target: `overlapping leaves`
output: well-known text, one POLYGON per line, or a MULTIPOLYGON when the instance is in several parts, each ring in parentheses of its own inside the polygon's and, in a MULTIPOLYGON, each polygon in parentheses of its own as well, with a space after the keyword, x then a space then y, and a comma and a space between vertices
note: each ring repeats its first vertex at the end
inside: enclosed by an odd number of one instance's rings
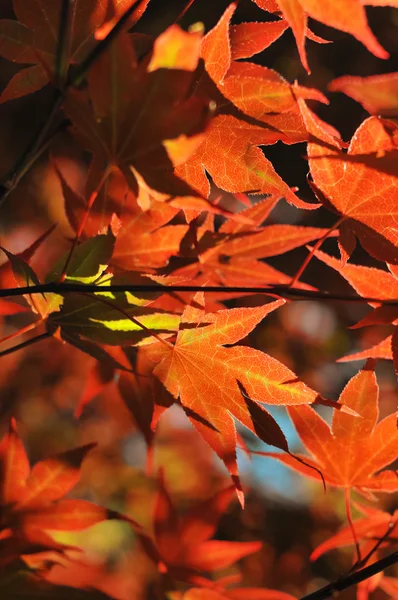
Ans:
MULTIPOLYGON (((12 3, 17 20, 0 20, 0 54, 9 60, 22 64, 26 63, 31 65, 18 72, 10 81, 0 96, 0 102, 4 102, 36 91, 48 83, 50 77, 55 78, 56 61, 62 0, 42 0, 27 3, 23 0, 16 0, 12 3)), ((67 29, 68 41, 68 54, 66 58, 66 65, 62 66, 65 74, 69 65, 74 65, 81 62, 97 43, 94 34, 97 29, 105 22, 111 10, 116 10, 117 14, 121 15, 133 4, 133 0, 108 0, 101 2, 94 0, 74 0, 67 29)))
POLYGON ((159 480, 159 489, 156 498, 154 516, 154 540, 148 536, 139 535, 145 550, 149 556, 156 564, 160 572, 167 573, 172 577, 178 580, 200 585, 211 585, 210 581, 205 579, 202 574, 224 569, 241 558, 257 551, 261 548, 261 542, 239 542, 214 540, 210 539, 215 534, 218 521, 227 508, 234 494, 233 487, 223 490, 210 499, 196 505, 181 518, 176 510, 162 477, 159 480))
POLYGON ((141 349, 153 363, 153 375, 157 377, 173 397, 179 400, 187 415, 201 435, 223 460, 230 472, 238 492, 241 493, 236 456, 236 433, 233 416, 264 441, 284 450, 288 450, 286 439, 276 422, 259 403, 291 405, 310 404, 319 399, 318 394, 296 379, 294 374, 285 365, 258 350, 245 346, 231 346, 248 334, 267 314, 284 304, 282 299, 259 307, 222 310, 216 313, 206 313, 202 307, 204 297, 199 295, 195 297, 195 304, 186 308, 182 316, 178 334, 174 345, 156 344, 141 349))
POLYGON ((124 519, 134 524, 132 520, 118 513, 84 500, 76 499, 71 500, 62 498, 79 482, 81 464, 87 454, 96 444, 90 444, 76 448, 38 462, 31 468, 22 442, 16 430, 15 423, 12 419, 8 432, 3 438, 0 444, 0 504, 2 509, 0 525, 0 566, 2 567, 19 559, 20 555, 52 551, 61 552, 68 548, 57 542, 49 535, 49 531, 70 531, 84 529, 106 519, 124 519))

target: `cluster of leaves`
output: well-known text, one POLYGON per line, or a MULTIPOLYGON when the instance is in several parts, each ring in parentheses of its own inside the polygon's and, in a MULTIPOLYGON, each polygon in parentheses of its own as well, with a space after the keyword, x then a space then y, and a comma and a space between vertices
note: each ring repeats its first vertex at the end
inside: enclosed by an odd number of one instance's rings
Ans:
MULTIPOLYGON (((390 493, 398 491, 397 471, 386 468, 398 457, 398 433, 393 413, 378 421, 378 393, 373 358, 391 359, 398 373, 398 177, 397 73, 365 78, 345 76, 330 82, 329 90, 345 92, 372 114, 359 126, 347 148, 336 129, 322 120, 308 106, 308 101, 329 102, 319 90, 290 83, 272 69, 248 60, 275 42, 291 26, 303 65, 309 71, 305 50, 305 37, 323 43, 307 26, 308 16, 353 35, 380 59, 388 56, 367 25, 364 4, 396 6, 393 1, 329 0, 253 0, 276 20, 233 24, 237 3, 232 2, 207 34, 200 23, 185 31, 175 23, 155 38, 136 31, 149 0, 13 1, 15 19, 0 21, 0 54, 11 61, 29 65, 16 73, 0 96, 0 103, 22 97, 50 84, 55 91, 55 106, 40 135, 3 186, 9 192, 42 152, 60 185, 69 232, 68 249, 41 273, 31 266, 37 253, 52 244, 54 225, 24 251, 15 254, 2 245, 0 314, 3 318, 31 310, 32 320, 3 341, 40 329, 41 333, 3 351, 2 356, 48 338, 69 344, 95 359, 75 408, 78 417, 106 386, 116 386, 145 438, 150 456, 159 418, 173 403, 181 406, 194 428, 226 465, 234 484, 180 517, 173 506, 163 476, 159 476, 152 537, 128 517, 80 499, 61 499, 78 481, 80 464, 92 445, 82 446, 36 464, 31 471, 13 420, 1 446, 1 496, 0 567, 7 575, 23 567, 40 575, 41 586, 54 564, 74 559, 73 548, 54 539, 50 531, 83 529, 111 517, 129 522, 159 572, 171 598, 218 600, 225 598, 270 598, 270 590, 228 589, 228 580, 205 577, 260 549, 259 543, 210 540, 235 491, 244 505, 236 453, 237 445, 248 451, 235 426, 236 421, 279 452, 265 453, 305 476, 345 490, 349 526, 314 550, 313 559, 330 549, 347 544, 356 546, 357 570, 372 562, 383 549, 392 546, 396 517, 361 504, 362 519, 352 521, 350 493, 353 489, 371 500, 376 492, 390 493), (327 291, 299 281, 313 256, 337 272, 355 291, 345 299, 367 302, 372 310, 354 326, 389 325, 389 335, 374 347, 339 359, 345 361, 371 359, 348 383, 336 404, 311 388, 280 360, 240 342, 268 315, 296 297, 327 299, 327 291), (306 143, 313 200, 303 199, 278 174, 261 148, 279 142, 286 144, 306 143), (66 121, 75 145, 89 156, 85 184, 75 190, 53 143, 66 121), (336 218, 331 228, 268 223, 271 211, 284 199, 298 211, 326 210, 336 218), (262 404, 285 406, 299 435, 312 457, 292 453, 281 427, 262 404), (266 260, 306 246, 310 252, 294 277, 275 268, 266 260), (379 267, 350 263, 357 242, 379 267), (337 238, 338 259, 320 249, 325 240, 337 238), (333 416, 331 429, 312 406, 325 405, 333 416), (176 592, 175 579, 188 585, 185 593, 176 592), (10 298, 23 295, 25 303, 10 298), (225 306, 233 298, 235 308, 225 306)), ((362 598, 377 585, 396 598, 397 581, 380 575, 361 585, 362 598)), ((273 597, 287 600, 288 595, 274 591, 273 597)))

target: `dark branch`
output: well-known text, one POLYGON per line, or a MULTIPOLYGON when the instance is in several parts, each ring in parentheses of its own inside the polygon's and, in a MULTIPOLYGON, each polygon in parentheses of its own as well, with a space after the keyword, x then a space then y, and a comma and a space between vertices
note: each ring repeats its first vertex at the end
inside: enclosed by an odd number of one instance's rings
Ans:
POLYGON ((0 358, 9 354, 11 354, 17 351, 25 348, 31 345, 41 341, 49 338, 52 334, 48 332, 44 332, 44 333, 24 341, 18 344, 0 352, 0 358))
POLYGON ((324 291, 297 289, 282 285, 259 286, 251 287, 244 286, 186 285, 174 285, 166 286, 158 284, 139 285, 125 284, 105 285, 85 284, 65 282, 53 282, 43 284, 23 287, 3 289, 0 290, 0 298, 21 296, 25 294, 36 294, 55 293, 61 295, 71 293, 91 293, 106 292, 121 293, 125 292, 136 293, 142 293, 161 292, 165 293, 186 292, 231 293, 266 294, 266 295, 283 297, 288 299, 293 298, 299 300, 321 300, 332 301, 378 303, 393 306, 398 306, 398 299, 386 299, 371 297, 364 297, 352 295, 343 295, 331 293, 324 291))
POLYGON ((349 574, 330 584, 320 589, 301 598, 301 600, 324 600, 330 597, 335 597, 340 592, 367 579, 389 567, 398 563, 398 551, 397 551, 364 568, 349 574))
POLYGON ((88 55, 80 64, 72 77, 68 82, 68 87, 75 86, 79 86, 90 68, 106 50, 117 36, 129 22, 129 20, 137 7, 137 0, 135 0, 131 6, 125 11, 104 39, 100 41, 88 55))
POLYGON ((72 0, 62 0, 60 12, 58 34, 55 63, 55 78, 56 84, 59 89, 62 89, 64 84, 64 79, 68 64, 68 59, 67 55, 68 51, 69 26, 70 18, 69 18, 72 6, 72 0))
MULTIPOLYGON (((29 142, 14 166, 4 177, 0 182, 0 208, 22 178, 30 169, 39 157, 47 148, 48 135, 61 108, 64 94, 70 87, 79 85, 90 67, 109 46, 122 29, 126 26, 137 5, 137 0, 132 5, 120 18, 105 38, 96 45, 67 82, 62 82, 61 88, 54 89, 54 96, 52 105, 43 122, 39 126, 35 134, 29 142)), ((62 5, 59 31, 61 35, 56 54, 56 74, 59 74, 59 68, 65 56, 67 37, 68 18, 70 7, 70 0, 64 0, 62 5)), ((57 86, 60 81, 56 81, 57 86)), ((68 64, 63 66, 67 68, 68 64)))

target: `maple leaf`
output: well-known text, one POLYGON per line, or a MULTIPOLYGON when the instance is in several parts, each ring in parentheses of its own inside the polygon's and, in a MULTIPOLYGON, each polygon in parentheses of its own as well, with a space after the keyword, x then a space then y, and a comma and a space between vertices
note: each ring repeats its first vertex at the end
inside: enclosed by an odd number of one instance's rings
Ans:
POLYGON ((193 80, 193 74, 199 59, 201 36, 199 32, 185 33, 176 25, 169 28, 155 40, 151 60, 138 63, 129 35, 123 33, 114 40, 108 52, 103 53, 91 68, 88 77, 88 92, 70 91, 66 100, 66 111, 72 122, 75 135, 82 145, 91 151, 102 175, 109 166, 117 166, 122 172, 131 190, 138 197, 139 191, 138 180, 141 176, 149 188, 174 196, 197 195, 190 187, 173 174, 173 166, 185 161, 192 154, 203 139, 203 131, 207 125, 209 117, 208 100, 195 96, 189 97, 189 90, 193 80))
MULTIPOLYGON (((382 300, 396 300, 398 296, 398 280, 395 275, 395 270, 391 267, 391 273, 380 269, 347 263, 342 265, 337 259, 319 250, 314 253, 317 258, 335 270, 344 277, 360 296, 371 297, 377 289, 377 296, 382 300)), ((344 362, 366 358, 380 358, 393 360, 395 369, 398 373, 398 360, 397 327, 395 327, 393 334, 388 336, 377 344, 365 350, 340 358, 337 362, 344 362)), ((356 328, 378 324, 398 324, 398 308, 392 305, 370 302, 374 309, 351 328, 356 328)))
MULTIPOLYGON (((377 289, 377 296, 381 301, 386 300, 396 300, 398 297, 398 280, 394 274, 380 269, 347 263, 342 265, 337 259, 319 250, 314 252, 315 256, 330 267, 335 269, 355 290, 361 296, 371 298, 377 289)), ((398 307, 393 305, 383 305, 376 301, 369 303, 376 308, 353 326, 356 328, 374 324, 383 324, 395 323, 398 318, 398 307)))
POLYGON ((387 123, 375 117, 368 118, 359 127, 352 138, 347 155, 342 154, 340 142, 321 126, 320 122, 306 106, 304 100, 299 100, 306 126, 311 137, 308 147, 310 172, 317 189, 321 192, 319 199, 327 208, 336 212, 345 220, 349 219, 348 226, 359 239, 365 250, 375 257, 395 264, 398 259, 398 210, 395 197, 398 180, 396 172, 386 173, 377 170, 377 157, 389 152, 396 152, 396 145, 386 129, 387 123), (355 158, 360 155, 362 162, 356 162, 355 158), (367 156, 376 158, 367 161, 367 156))
POLYGON ((111 263, 125 269, 140 270, 151 272, 156 269, 167 265, 169 260, 172 255, 178 254, 181 241, 188 230, 188 226, 184 224, 167 225, 179 211, 168 203, 152 201, 151 206, 147 211, 142 211, 137 206, 136 214, 129 214, 122 218, 122 228, 116 239, 115 250, 111 263))
MULTIPOLYGON (((275 143, 279 140, 290 143, 307 140, 307 135, 292 86, 273 70, 250 63, 239 63, 232 60, 233 49, 230 42, 231 19, 237 5, 233 2, 226 10, 216 26, 203 38, 201 52, 205 70, 198 81, 198 88, 212 97, 216 105, 215 116, 211 121, 204 141, 188 161, 176 169, 176 173, 206 197, 209 193, 209 183, 206 176, 207 171, 217 186, 228 192, 251 192, 271 194, 285 197, 287 201, 298 208, 313 209, 317 207, 299 199, 275 171, 272 165, 265 157, 259 146, 275 143)), ((305 97, 314 97, 313 91, 297 86, 296 93, 305 97)), ((317 93, 314 98, 328 102, 322 94, 317 93)))
POLYGON ((236 25, 232 25, 230 29, 231 58, 234 60, 251 57, 255 54, 259 53, 269 46, 282 35, 288 26, 284 20, 278 20, 280 21, 262 23, 258 22, 241 23, 236 25))
MULTIPOLYGON (((322 472, 326 483, 349 490, 352 488, 365 495, 367 491, 386 492, 395 492, 398 488, 398 472, 391 470, 381 470, 396 459, 398 452, 398 431, 396 425, 396 415, 391 414, 378 423, 378 400, 379 392, 372 361, 369 361, 362 371, 352 378, 345 387, 339 400, 341 404, 355 411, 360 416, 355 416, 335 410, 331 429, 327 424, 312 408, 305 406, 288 408, 288 412, 305 447, 314 457, 312 461, 301 455, 308 465, 314 466, 322 472)), ((317 477, 316 473, 301 463, 295 461, 288 455, 272 453, 273 456, 288 466, 309 477, 317 477)))
POLYGON ((259 403, 296 405, 313 403, 319 396, 303 383, 296 380, 295 376, 285 365, 258 350, 244 346, 224 347, 244 338, 270 312, 283 305, 285 300, 278 300, 260 307, 223 310, 216 313, 207 313, 200 307, 203 303, 203 295, 197 295, 193 306, 188 306, 183 313, 175 345, 155 344, 142 350, 146 353, 154 366, 153 373, 163 384, 173 397, 179 400, 188 417, 201 435, 223 460, 231 474, 239 496, 242 501, 236 458, 236 432, 232 416, 265 441, 284 450, 289 450, 284 435, 275 421, 259 403))
POLYGON ((261 8, 270 12, 281 12, 293 31, 302 63, 305 69, 310 73, 305 50, 305 38, 308 34, 307 26, 308 16, 327 25, 351 34, 366 46, 369 51, 379 58, 388 58, 389 54, 379 43, 373 34, 368 24, 364 4, 369 5, 395 6, 394 0, 367 1, 357 0, 324 0, 320 2, 316 0, 252 0, 261 8))
MULTIPOLYGON (((49 76, 53 76, 56 65, 56 57, 58 42, 59 23, 62 4, 62 0, 42 0, 33 3, 25 0, 13 0, 13 8, 18 21, 5 19, 0 21, 0 54, 9 60, 18 63, 32 64, 14 75, 0 96, 0 103, 23 96, 38 90, 49 82, 49 76)), ((101 3, 96 0, 74 0, 70 12, 70 21, 67 26, 70 34, 67 62, 67 66, 80 63, 96 45, 94 33, 103 23, 109 11, 111 4, 119 17, 133 4, 133 0, 107 0, 101 3)), ((142 16, 137 13, 136 18, 142 16)))
POLYGON ((47 532, 54 530, 69 531, 80 530, 107 519, 124 519, 135 526, 134 521, 116 512, 83 500, 70 500, 62 498, 78 483, 80 476, 80 466, 86 455, 97 444, 88 444, 37 462, 31 470, 24 447, 16 429, 15 421, 11 420, 9 430, 0 443, 0 503, 2 507, 2 514, 0 526, 0 539, 6 539, 5 556, 0 556, 3 562, 7 557, 7 553, 11 553, 11 559, 20 555, 51 550, 62 551, 63 545, 53 541, 47 532))
MULTIPOLYGON (((177 330, 180 318, 178 314, 169 313, 161 309, 153 309, 149 306, 159 294, 137 295, 121 292, 114 293, 101 292, 101 284, 141 283, 143 279, 139 274, 127 272, 118 277, 106 272, 107 265, 112 255, 115 242, 115 238, 110 228, 106 233, 89 238, 74 248, 71 256, 69 252, 59 260, 46 275, 46 282, 50 283, 58 280, 65 270, 65 282, 86 283, 95 283, 99 290, 92 295, 83 293, 69 294, 48 293, 39 295, 26 296, 33 311, 40 315, 37 326, 44 322, 48 335, 55 335, 70 343, 99 360, 108 362, 114 368, 124 368, 120 361, 112 356, 111 352, 100 345, 117 346, 147 343, 151 337, 155 340, 163 335, 169 336, 177 330)), ((13 272, 19 286, 34 286, 41 283, 31 267, 20 258, 3 249, 10 261, 13 272)))
POLYGON ((239 223, 226 220, 216 233, 213 225, 207 222, 208 227, 199 227, 192 246, 188 249, 182 248, 180 254, 189 258, 194 257, 195 262, 178 269, 173 273, 189 277, 193 279, 200 275, 200 281, 224 285, 243 285, 253 283, 257 286, 260 282, 266 284, 288 284, 292 279, 259 259, 279 255, 299 247, 311 239, 319 239, 326 233, 327 229, 278 224, 261 227, 261 223, 265 220, 278 200, 271 197, 260 202, 238 213, 246 217, 249 223, 239 223))
POLYGON ((328 90, 335 92, 340 92, 344 93, 358 102, 371 114, 380 115, 387 117, 393 117, 398 115, 398 103, 397 99, 398 93, 398 72, 378 75, 374 75, 367 77, 348 76, 343 76, 333 80, 328 84, 328 90))
POLYGON ((337 362, 347 362, 366 359, 369 358, 393 360, 395 371, 398 375, 398 329, 396 326, 393 333, 382 340, 378 343, 370 347, 352 354, 347 355, 338 359, 337 362))
POLYGON ((224 489, 210 499, 194 505, 181 519, 176 511, 161 475, 159 481, 154 513, 154 540, 145 535, 140 535, 143 546, 148 555, 157 565, 160 572, 168 572, 172 578, 196 584, 210 584, 208 580, 199 575, 203 572, 213 572, 227 567, 243 557, 258 551, 262 546, 261 542, 237 542, 209 540, 214 535, 219 520, 225 511, 235 493, 233 487, 224 489))

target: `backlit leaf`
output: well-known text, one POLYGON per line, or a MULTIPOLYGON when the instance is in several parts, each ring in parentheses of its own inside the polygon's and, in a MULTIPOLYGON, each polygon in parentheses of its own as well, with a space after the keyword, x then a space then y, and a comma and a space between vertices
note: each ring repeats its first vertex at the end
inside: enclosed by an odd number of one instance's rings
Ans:
MULTIPOLYGON (((282 299, 261 307, 226 310, 213 314, 189 307, 184 312, 176 342, 173 348, 161 348, 163 358, 155 368, 153 372, 175 398, 179 398, 188 416, 203 437, 224 461, 239 489, 239 483, 235 451, 236 435, 232 415, 267 443, 281 447, 281 441, 269 427, 262 425, 269 419, 269 415, 257 402, 272 404, 308 404, 315 401, 317 394, 300 382, 294 382, 295 376, 289 369, 268 355, 249 347, 237 346, 225 348, 223 344, 234 344, 246 335, 270 312, 283 304, 282 299), (248 396, 242 396, 237 380, 244 386, 248 396)), ((282 449, 287 448, 285 441, 282 449)))
MULTIPOLYGON (((360 227, 356 228, 357 221, 386 240, 396 249, 398 245, 398 207, 395 199, 398 182, 398 175, 378 172, 374 163, 367 164, 365 158, 362 164, 350 162, 349 158, 359 155, 376 156, 384 152, 395 150, 395 146, 390 136, 386 131, 382 120, 372 117, 363 122, 354 135, 348 150, 348 159, 340 152, 339 145, 333 137, 320 127, 316 119, 302 100, 299 100, 307 127, 312 138, 308 146, 309 161, 312 178, 327 200, 320 198, 324 203, 329 202, 339 215, 350 219, 350 226, 369 252, 381 260, 383 252, 377 246, 376 239, 367 240, 367 232, 360 227), (379 210, 373 210, 376 204, 379 210)), ((393 261, 386 256, 385 260, 393 261)))
POLYGON ((387 117, 393 117, 398 115, 398 73, 394 72, 380 75, 373 75, 368 77, 344 76, 336 79, 329 83, 328 88, 331 91, 344 93, 358 102, 371 114, 378 114, 387 117))
MULTIPOLYGON (((304 445, 314 458, 314 464, 322 473, 327 484, 348 489, 354 488, 360 492, 370 491, 379 492, 395 492, 398 488, 398 478, 396 470, 381 470, 394 461, 398 453, 398 431, 396 425, 396 415, 390 414, 378 423, 378 387, 371 361, 361 371, 348 382, 340 397, 341 404, 353 410, 359 417, 340 411, 335 411, 331 429, 327 424, 312 408, 306 406, 289 408, 289 413, 300 437, 304 445)), ((274 456, 292 468, 310 477, 316 477, 316 473, 305 468, 298 461, 292 461, 290 456, 274 454, 274 456)))

